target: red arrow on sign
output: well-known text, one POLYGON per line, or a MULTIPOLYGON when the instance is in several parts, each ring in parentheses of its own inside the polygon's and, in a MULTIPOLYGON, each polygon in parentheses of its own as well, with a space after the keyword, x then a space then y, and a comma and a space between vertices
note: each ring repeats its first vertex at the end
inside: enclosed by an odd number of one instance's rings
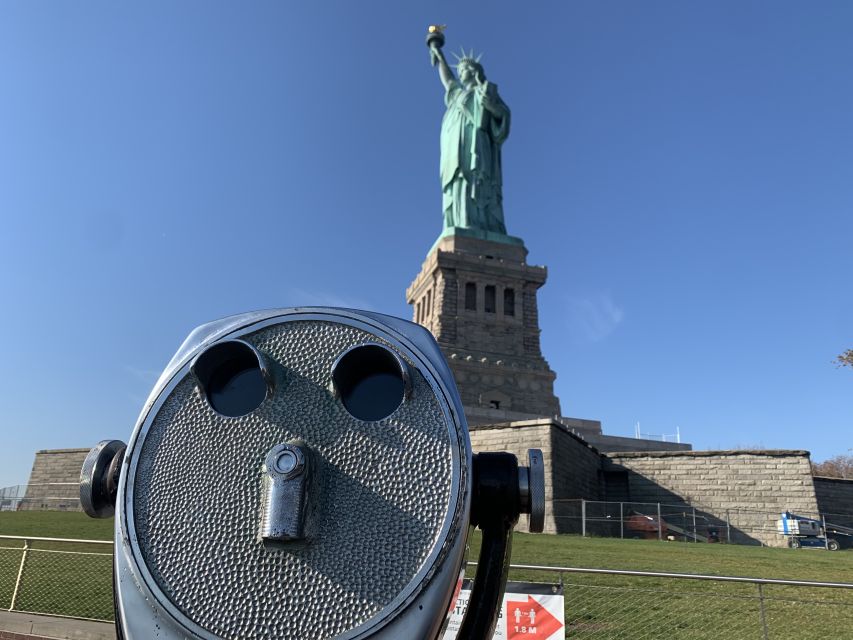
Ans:
POLYGON ((507 601, 505 616, 507 627, 507 640, 526 640, 537 639, 544 640, 563 627, 562 623, 537 601, 533 597, 528 595, 527 602, 519 601, 507 601))

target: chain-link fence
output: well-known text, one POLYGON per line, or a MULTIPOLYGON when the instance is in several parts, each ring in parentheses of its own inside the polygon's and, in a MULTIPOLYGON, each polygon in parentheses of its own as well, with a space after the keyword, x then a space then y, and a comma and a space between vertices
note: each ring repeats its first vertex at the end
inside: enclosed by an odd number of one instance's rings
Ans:
POLYGON ((73 540, 31 537, 0 536, 0 608, 7 610, 96 620, 111 621, 114 617, 112 583, 112 541, 73 540))
MULTIPOLYGON (((684 502, 663 503, 598 501, 579 499, 556 499, 552 503, 556 532, 608 537, 653 539, 779 546, 787 542, 777 530, 777 523, 781 516, 780 512, 738 508, 709 510, 684 502)), ((79 500, 79 482, 48 482, 0 488, 0 511, 17 510, 82 511, 79 500)), ((853 548, 853 513, 821 513, 799 512, 795 515, 816 520, 825 526, 830 538, 836 540, 841 548, 853 548)))
MULTIPOLYGON (((510 579, 530 581, 561 581, 565 595, 566 638, 656 640, 665 635, 684 640, 718 640, 725 637, 740 640, 780 640, 794 635, 801 640, 849 637, 853 624, 853 584, 841 584, 626 571, 511 565, 510 579)), ((112 542, 0 536, 0 609, 108 621, 114 618, 112 584, 112 542)))
POLYGON ((45 511, 81 511, 79 496, 80 486, 79 481, 72 482, 55 482, 33 483, 0 488, 0 511, 45 511))
POLYGON ((515 580, 542 581, 558 579, 564 588, 566 629, 564 637, 591 640, 607 639, 658 640, 662 637, 673 637, 682 640, 780 640, 795 637, 801 640, 850 637, 853 626, 853 584, 843 584, 643 572, 512 565, 509 577, 515 580))
POLYGON ((11 486, 0 488, 0 511, 13 511, 17 510, 25 494, 26 489, 26 485, 15 485, 11 486))
MULTIPOLYGON (((782 546, 788 542, 777 528, 782 514, 777 512, 732 508, 713 513, 688 503, 660 503, 592 501, 579 499, 554 500, 554 518, 560 533, 576 533, 586 536, 671 540, 691 542, 722 542, 736 544, 782 546)), ((828 532, 827 538, 836 540, 841 548, 853 548, 853 514, 817 513, 798 513, 797 516, 814 519, 828 532)))

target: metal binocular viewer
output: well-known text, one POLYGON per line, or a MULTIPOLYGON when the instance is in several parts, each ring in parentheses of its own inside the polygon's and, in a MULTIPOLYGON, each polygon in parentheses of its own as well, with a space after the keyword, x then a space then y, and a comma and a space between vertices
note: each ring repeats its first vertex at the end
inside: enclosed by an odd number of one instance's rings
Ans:
POLYGON ((328 308, 295 308, 243 314, 204 325, 192 332, 166 368, 147 401, 127 446, 118 441, 102 441, 87 457, 81 476, 81 503, 91 517, 115 516, 114 578, 117 632, 120 638, 203 639, 271 638, 290 639, 433 639, 441 637, 464 575, 468 537, 473 525, 482 529, 481 551, 468 609, 457 637, 477 640, 491 637, 506 580, 512 531, 521 513, 530 513, 530 529, 541 532, 544 520, 544 476, 541 451, 530 450, 527 468, 509 453, 472 453, 466 422, 452 375, 433 337, 421 326, 380 314, 328 308))

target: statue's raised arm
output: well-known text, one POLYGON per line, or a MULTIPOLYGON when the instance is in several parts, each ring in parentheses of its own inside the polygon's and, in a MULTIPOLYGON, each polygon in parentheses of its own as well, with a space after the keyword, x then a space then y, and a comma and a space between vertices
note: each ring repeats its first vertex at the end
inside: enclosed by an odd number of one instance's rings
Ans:
POLYGON ((427 40, 427 44, 430 50, 431 61, 433 66, 437 66, 439 71, 439 76, 447 92, 450 89, 451 83, 455 82, 456 78, 447 62, 442 50, 445 41, 443 30, 447 25, 431 25, 428 30, 427 40))
POLYGON ((441 136, 441 181, 443 196, 444 226, 443 234, 452 233, 454 228, 462 228, 506 236, 502 204, 501 145, 509 135, 510 111, 498 94, 496 85, 487 80, 479 57, 462 52, 457 65, 458 80, 454 75, 441 50, 445 40, 442 26, 431 26, 427 35, 427 43, 433 65, 437 65, 445 91, 446 112, 442 121, 441 136))

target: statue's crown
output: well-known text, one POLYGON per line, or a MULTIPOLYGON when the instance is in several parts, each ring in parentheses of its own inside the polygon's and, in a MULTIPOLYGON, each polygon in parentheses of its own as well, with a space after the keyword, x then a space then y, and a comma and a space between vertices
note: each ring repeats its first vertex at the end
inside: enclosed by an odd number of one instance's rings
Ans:
POLYGON ((466 65, 479 66, 482 57, 482 53, 475 56, 473 48, 467 54, 463 48, 460 48, 461 55, 451 52, 457 61, 456 67, 464 66, 466 65))

